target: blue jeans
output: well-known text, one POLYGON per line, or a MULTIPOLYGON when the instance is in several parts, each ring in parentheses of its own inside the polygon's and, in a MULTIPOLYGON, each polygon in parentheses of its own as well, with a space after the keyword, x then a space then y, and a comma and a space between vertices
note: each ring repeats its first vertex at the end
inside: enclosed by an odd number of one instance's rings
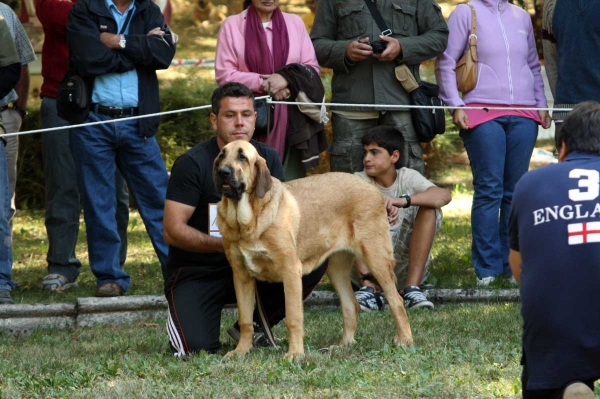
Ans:
POLYGON ((474 193, 471 214, 472 244, 472 262, 478 278, 491 277, 502 275, 510 276, 511 272, 508 262, 509 247, 508 242, 508 223, 512 198, 516 183, 528 169, 530 160, 537 136, 537 123, 531 119, 514 116, 503 116, 487 122, 468 130, 462 130, 460 134, 469 156, 473 177, 474 193))
MULTIPOLYGON (((117 167, 125 179, 136 202, 164 274, 168 249, 163 237, 162 222, 168 175, 157 144, 154 137, 145 138, 139 135, 137 120, 84 127, 70 130, 70 143, 78 174, 78 181, 84 210, 90 265, 99 285, 109 282, 116 282, 126 291, 130 285, 130 276, 120 267, 119 256, 121 240, 117 230, 116 214, 115 175, 117 167)), ((85 123, 113 120, 110 116, 90 113, 85 123)))
MULTIPOLYGON (((47 258, 49 274, 57 273, 62 275, 70 281, 76 280, 80 272, 81 264, 75 253, 79 229, 80 207, 80 199, 75 164, 70 149, 68 129, 42 133, 42 144, 45 185, 45 223, 49 244, 47 258)), ((125 181, 118 170, 116 174, 117 206, 117 229, 121 238, 120 260, 121 268, 125 264, 127 252, 127 228, 129 217, 129 195, 125 181)), ((68 122, 57 116, 56 98, 43 97, 41 107, 42 128, 48 128, 68 126, 68 122)))
MULTIPOLYGON (((11 280, 12 268, 12 255, 11 230, 9 226, 9 219, 11 212, 11 193, 9 185, 7 166, 5 145, 4 141, 0 138, 0 290, 10 290, 15 287, 15 283, 11 280)), ((0 127, 0 132, 2 131, 0 127)))

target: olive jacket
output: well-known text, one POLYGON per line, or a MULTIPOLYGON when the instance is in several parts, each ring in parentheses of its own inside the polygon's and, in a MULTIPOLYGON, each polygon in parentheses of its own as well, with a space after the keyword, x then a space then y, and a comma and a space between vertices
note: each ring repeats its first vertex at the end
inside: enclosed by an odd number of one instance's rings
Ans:
MULTIPOLYGON (((367 37, 371 40, 379 40, 380 30, 363 0, 319 0, 314 24, 310 34, 320 66, 334 69, 332 85, 332 102, 366 104, 410 104, 409 96, 395 76, 396 63, 405 63, 419 82, 419 63, 435 57, 442 53, 446 48, 448 36, 448 28, 438 4, 433 0, 374 0, 393 37, 400 43, 402 50, 396 62, 381 62, 373 57, 354 63, 349 62, 345 56, 347 45, 352 41, 367 37)), ((353 110, 373 110, 358 107, 353 110)))

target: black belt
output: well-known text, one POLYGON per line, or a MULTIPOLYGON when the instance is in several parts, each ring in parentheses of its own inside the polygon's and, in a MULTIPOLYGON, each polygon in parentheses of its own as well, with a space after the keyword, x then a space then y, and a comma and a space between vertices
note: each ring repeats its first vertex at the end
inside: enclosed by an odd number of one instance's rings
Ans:
POLYGON ((107 107, 97 104, 92 104, 91 111, 95 113, 115 117, 124 117, 135 116, 139 114, 138 107, 123 108, 111 107, 107 107))
POLYGON ((2 112, 10 107, 8 106, 10 105, 6 105, 1 107, 0 108, 0 112, 2 112))

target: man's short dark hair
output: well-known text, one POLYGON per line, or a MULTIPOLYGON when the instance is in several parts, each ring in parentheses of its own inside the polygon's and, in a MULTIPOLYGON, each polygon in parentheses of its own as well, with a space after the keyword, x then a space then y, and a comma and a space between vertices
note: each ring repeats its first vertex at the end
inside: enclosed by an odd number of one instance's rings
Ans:
POLYGON ((600 103, 589 101, 577 105, 566 117, 558 133, 557 142, 560 146, 564 142, 566 145, 568 154, 574 151, 592 153, 600 155, 600 103))
POLYGON ((222 99, 225 97, 233 97, 237 98, 246 97, 250 98, 253 102, 254 109, 254 95, 252 91, 246 86, 242 84, 235 82, 231 82, 217 88, 213 93, 211 102, 212 106, 212 112, 217 116, 220 109, 222 99))
POLYGON ((388 126, 378 126, 371 128, 362 138, 360 143, 364 146, 374 144, 387 150, 390 156, 397 150, 401 153, 404 146, 404 139, 400 130, 394 127, 388 126))

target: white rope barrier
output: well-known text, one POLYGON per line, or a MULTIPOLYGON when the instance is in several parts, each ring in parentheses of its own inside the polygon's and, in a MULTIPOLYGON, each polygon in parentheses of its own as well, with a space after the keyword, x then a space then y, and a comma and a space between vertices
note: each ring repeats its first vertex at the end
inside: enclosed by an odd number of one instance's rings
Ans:
POLYGON ((215 59, 173 59, 170 64, 170 65, 174 67, 181 66, 204 67, 214 67, 215 63, 215 59))
MULTIPOLYGON (((513 107, 492 106, 488 107, 471 107, 435 106, 397 105, 375 104, 322 103, 304 102, 274 101, 270 96, 261 96, 254 99, 261 100, 266 99, 268 104, 306 105, 319 107, 323 106, 330 107, 353 108, 376 108, 379 110, 397 110, 406 111, 414 108, 433 109, 448 109, 483 110, 487 111, 494 110, 506 110, 511 111, 516 110, 525 111, 540 111, 569 112, 573 108, 559 108, 513 107)), ((213 106, 210 105, 199 106, 136 116, 117 118, 104 121, 93 122, 64 126, 3 134, 2 137, 8 137, 70 129, 110 123, 115 123, 152 117, 209 109, 213 106)))
MULTIPOLYGON (((212 105, 204 105, 202 106, 192 107, 149 114, 126 117, 122 117, 103 121, 93 122, 71 125, 49 128, 2 134, 0 136, 3 137, 9 137, 30 134, 50 132, 53 131, 70 129, 98 125, 112 123, 117 123, 125 121, 134 120, 152 117, 188 112, 212 108, 212 105)), ((269 100, 268 96, 255 97, 256 100, 265 99, 269 100)))

